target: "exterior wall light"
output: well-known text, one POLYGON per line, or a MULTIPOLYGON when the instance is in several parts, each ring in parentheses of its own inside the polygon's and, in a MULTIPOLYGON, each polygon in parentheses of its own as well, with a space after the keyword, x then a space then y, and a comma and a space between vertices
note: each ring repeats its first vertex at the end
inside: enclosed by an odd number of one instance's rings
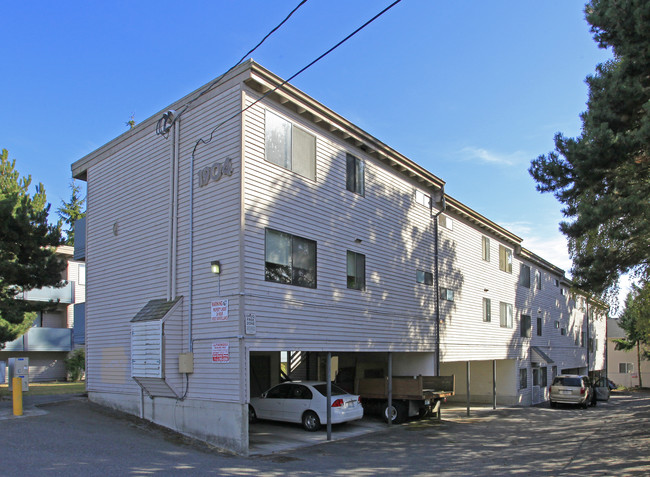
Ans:
POLYGON ((220 274, 221 272, 221 268, 220 261, 212 261, 211 264, 211 269, 212 273, 216 274, 220 274))

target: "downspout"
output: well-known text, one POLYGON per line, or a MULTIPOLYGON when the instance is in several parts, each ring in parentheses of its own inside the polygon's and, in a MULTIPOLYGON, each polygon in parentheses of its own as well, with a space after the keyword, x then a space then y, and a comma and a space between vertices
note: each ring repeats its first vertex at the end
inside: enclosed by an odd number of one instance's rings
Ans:
POLYGON ((441 199, 440 198, 441 208, 437 213, 433 214, 433 198, 430 199, 430 214, 433 219, 434 231, 434 276, 435 288, 434 292, 435 302, 435 310, 436 324, 435 328, 436 332, 435 351, 435 375, 440 377, 440 307, 439 284, 439 233, 438 218, 446 209, 446 203, 445 198, 444 185, 442 185, 440 189, 441 199))

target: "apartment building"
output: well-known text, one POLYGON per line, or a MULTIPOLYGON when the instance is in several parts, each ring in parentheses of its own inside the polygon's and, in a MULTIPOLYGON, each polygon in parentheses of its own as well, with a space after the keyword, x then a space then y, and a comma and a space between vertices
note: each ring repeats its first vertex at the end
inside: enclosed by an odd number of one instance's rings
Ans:
POLYGON ((88 271, 86 318, 87 384, 90 400, 127 411, 241 454, 248 452, 248 400, 280 380, 280 356, 288 356, 288 373, 295 378, 325 379, 326 362, 333 362, 338 384, 351 389, 358 377, 394 375, 456 374, 458 398, 479 401, 526 405, 544 400, 550 376, 563 372, 596 372, 604 368, 604 313, 599 304, 575 293, 562 270, 522 247, 522 239, 445 193, 444 181, 251 60, 211 84, 192 93, 72 165, 73 177, 87 181, 88 198, 84 250, 88 271))
POLYGON ((37 302, 52 302, 52 306, 38 314, 33 325, 25 334, 13 341, 5 344, 4 350, 0 350, 0 360, 6 364, 9 358, 20 357, 29 358, 29 382, 65 380, 67 376, 65 361, 67 354, 77 346, 83 346, 83 315, 82 311, 85 298, 85 264, 73 259, 73 246, 59 246, 55 252, 65 258, 67 265, 61 277, 66 283, 62 288, 46 287, 21 293, 17 298, 37 302))

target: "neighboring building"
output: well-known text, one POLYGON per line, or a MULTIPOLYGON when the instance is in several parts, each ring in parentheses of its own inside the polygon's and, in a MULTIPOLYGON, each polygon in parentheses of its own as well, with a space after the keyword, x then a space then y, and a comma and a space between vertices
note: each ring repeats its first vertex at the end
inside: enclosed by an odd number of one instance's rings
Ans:
POLYGON ((58 246, 56 253, 66 258, 67 264, 61 278, 67 282, 62 288, 47 287, 22 293, 17 298, 37 302, 55 301, 51 308, 38 314, 33 326, 22 336, 12 342, 6 343, 5 347, 0 353, 0 361, 7 362, 9 357, 29 357, 29 382, 65 380, 67 375, 64 362, 67 355, 77 344, 84 344, 73 332, 75 321, 79 322, 78 310, 85 300, 85 264, 73 259, 73 246, 58 246))
POLYGON ((459 399, 465 399, 468 367, 472 401, 491 401, 494 366, 498 403, 526 405, 544 400, 552 374, 568 372, 597 373, 605 368, 605 320, 603 310, 573 294, 564 272, 521 246, 522 239, 444 193, 444 181, 250 60, 210 87, 199 89, 72 165, 73 176, 88 182, 88 204, 84 247, 88 270, 86 340, 89 399, 127 411, 241 454, 248 451, 248 400, 279 380, 281 352, 288 352, 291 377, 324 379, 328 352, 333 356, 337 382, 350 389, 358 377, 385 377, 390 362, 394 375, 456 374, 459 399))
POLYGON ((639 387, 639 373, 644 387, 650 386, 650 361, 643 359, 643 353, 646 348, 643 344, 640 348, 641 355, 641 366, 639 370, 639 363, 638 354, 636 349, 627 351, 616 350, 616 346, 615 339, 619 339, 626 338, 626 332, 618 325, 618 319, 607 319, 607 332, 608 346, 607 350, 608 368, 608 377, 615 383, 627 387, 639 387))

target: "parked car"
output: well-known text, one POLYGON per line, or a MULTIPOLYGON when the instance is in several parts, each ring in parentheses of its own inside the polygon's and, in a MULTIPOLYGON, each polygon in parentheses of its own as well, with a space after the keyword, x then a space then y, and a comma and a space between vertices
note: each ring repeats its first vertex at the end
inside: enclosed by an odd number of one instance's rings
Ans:
MULTIPOLYGON (((302 424, 306 431, 316 431, 321 427, 321 423, 327 423, 327 383, 316 381, 295 381, 282 383, 271 388, 259 397, 251 398, 249 406, 249 422, 253 422, 257 419, 264 419, 302 424)), ((331 390, 331 423, 336 424, 361 419, 363 415, 363 409, 360 396, 350 394, 332 383, 331 390)))
POLYGON ((596 393, 592 384, 587 376, 575 375, 560 375, 555 377, 549 389, 549 399, 551 407, 555 407, 558 403, 579 405, 585 408, 590 405, 596 405, 596 393))

